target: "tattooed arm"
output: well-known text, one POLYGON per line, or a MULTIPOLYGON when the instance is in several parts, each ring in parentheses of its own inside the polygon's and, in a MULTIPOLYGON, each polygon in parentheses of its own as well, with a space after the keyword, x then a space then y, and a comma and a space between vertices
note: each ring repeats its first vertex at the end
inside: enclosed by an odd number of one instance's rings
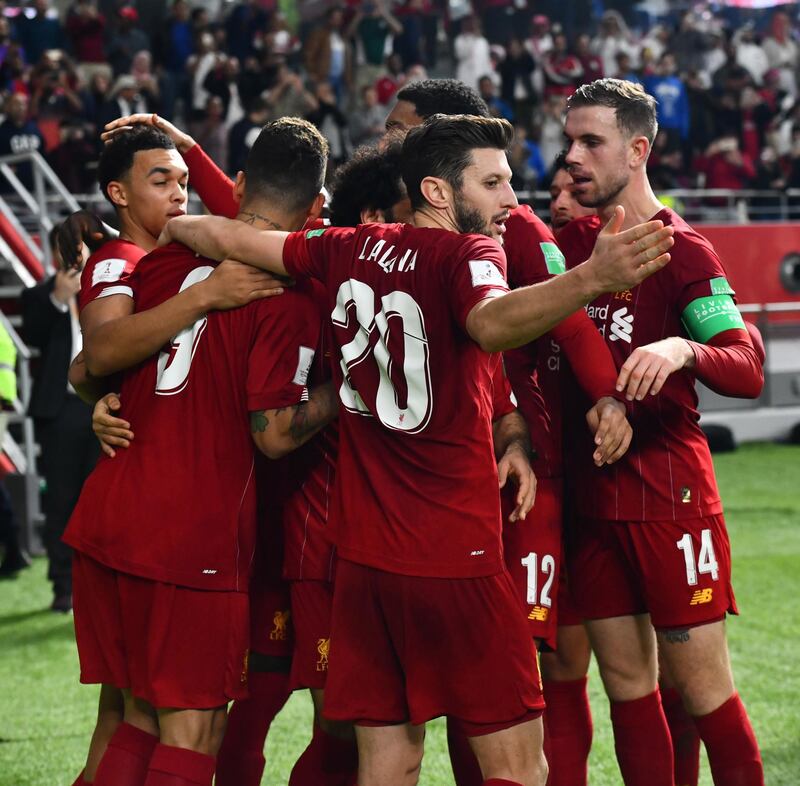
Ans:
POLYGON ((311 390, 308 401, 291 406, 272 410, 254 411, 250 413, 250 423, 252 436, 259 450, 271 459, 277 459, 301 446, 337 417, 338 411, 338 398, 332 383, 328 382, 311 390))

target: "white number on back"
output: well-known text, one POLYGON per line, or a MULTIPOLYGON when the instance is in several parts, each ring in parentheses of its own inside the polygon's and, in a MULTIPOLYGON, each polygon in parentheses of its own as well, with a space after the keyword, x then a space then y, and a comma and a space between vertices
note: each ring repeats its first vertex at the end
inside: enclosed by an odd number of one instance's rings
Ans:
MULTIPOLYGON (((391 429, 412 433, 420 432, 429 423, 432 407, 432 393, 429 362, 429 348, 422 311, 416 301, 406 292, 396 290, 382 297, 376 314, 376 297, 373 289, 365 283, 351 279, 342 283, 337 294, 336 305, 331 315, 334 325, 344 329, 357 327, 354 338, 341 347, 341 365, 344 377, 339 393, 343 405, 351 412, 366 415, 375 414, 384 425, 391 429), (378 370, 377 386, 374 395, 374 412, 366 403, 353 383, 353 377, 359 374, 361 364, 369 361, 371 355, 378 370)), ((369 398, 372 392, 364 389, 363 394, 369 398)))
MULTIPOLYGON (((192 325, 178 333, 172 340, 170 350, 160 352, 157 363, 156 395, 174 395, 180 393, 186 386, 188 382, 188 377, 194 355, 207 323, 207 317, 204 316, 192 325)), ((182 282, 179 292, 183 291, 190 286, 206 279, 213 271, 213 266, 204 266, 193 269, 182 282)))

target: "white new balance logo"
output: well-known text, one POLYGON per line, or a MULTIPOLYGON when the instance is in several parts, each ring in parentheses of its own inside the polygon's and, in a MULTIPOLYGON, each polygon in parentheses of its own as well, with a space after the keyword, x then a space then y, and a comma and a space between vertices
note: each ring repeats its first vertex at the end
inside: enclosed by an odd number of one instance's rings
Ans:
POLYGON ((612 314, 612 323, 610 327, 610 341, 622 340, 631 344, 632 325, 634 317, 633 315, 627 315, 627 307, 623 307, 612 314))

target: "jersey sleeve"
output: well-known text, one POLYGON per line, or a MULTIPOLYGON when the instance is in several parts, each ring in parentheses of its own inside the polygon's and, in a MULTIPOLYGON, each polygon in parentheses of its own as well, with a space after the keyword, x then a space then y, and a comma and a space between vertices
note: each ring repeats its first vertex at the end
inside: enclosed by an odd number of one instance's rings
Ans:
POLYGON ((562 348, 578 383, 591 401, 595 402, 604 396, 613 397, 625 403, 624 395, 616 391, 617 370, 613 358, 606 342, 584 309, 580 309, 553 328, 550 334, 562 348))
POLYGON ((673 283, 675 304, 681 316, 681 321, 687 336, 694 341, 705 344, 714 337, 725 331, 734 329, 746 332, 745 324, 735 302, 735 292, 727 280, 723 265, 711 246, 700 235, 680 235, 680 244, 672 255, 675 262, 666 268, 673 283))
POLYGON ((507 222, 507 230, 504 247, 507 259, 507 280, 513 289, 542 282, 566 270, 566 261, 550 229, 536 216, 527 204, 514 210, 507 222))
POLYGON ((189 169, 190 183, 197 192, 204 205, 213 214, 234 219, 238 212, 239 206, 233 196, 234 183, 216 164, 205 152, 199 144, 196 144, 182 156, 189 169))
POLYGON ((517 403, 512 390, 508 377, 506 376, 503 359, 502 355, 498 353, 492 357, 491 362, 493 364, 492 375, 492 402, 493 406, 492 419, 496 420, 508 414, 517 408, 517 403))
POLYGON ((473 307, 482 300, 503 295, 509 291, 506 275, 506 261, 504 252, 498 244, 487 238, 472 237, 464 240, 450 264, 444 267, 447 278, 445 282, 445 290, 448 294, 455 319, 462 328, 466 329, 466 320, 473 307))
POLYGON ((81 274, 81 286, 78 297, 78 304, 80 310, 96 299, 113 295, 123 295, 134 298, 134 291, 131 279, 131 275, 143 253, 139 248, 136 260, 129 255, 125 255, 116 244, 106 244, 113 247, 106 250, 105 245, 89 258, 81 274))
POLYGON ((258 305, 259 317, 254 339, 249 354, 246 389, 248 411, 258 411, 296 405, 306 398, 308 377, 319 341, 321 325, 319 311, 311 297, 301 292, 287 292, 279 297, 261 301, 258 305))
POLYGON ((356 230, 352 228, 329 227, 325 228, 306 229, 288 234, 283 249, 283 262, 288 274, 297 277, 310 277, 325 282, 326 274, 334 259, 343 254, 349 255, 356 230))

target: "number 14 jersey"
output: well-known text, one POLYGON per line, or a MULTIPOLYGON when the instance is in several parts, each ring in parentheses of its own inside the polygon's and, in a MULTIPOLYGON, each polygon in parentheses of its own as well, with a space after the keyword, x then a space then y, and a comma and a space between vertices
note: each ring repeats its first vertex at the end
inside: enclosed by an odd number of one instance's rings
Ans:
POLYGON ((340 450, 330 528, 340 556, 359 563, 407 575, 447 577, 489 576, 503 569, 498 481, 492 443, 492 389, 490 357, 466 334, 465 321, 472 307, 483 299, 507 292, 504 253, 499 245, 488 237, 400 225, 367 224, 354 228, 331 228, 292 233, 284 247, 284 264, 291 275, 315 277, 325 283, 339 359, 333 370, 341 401, 340 450))

